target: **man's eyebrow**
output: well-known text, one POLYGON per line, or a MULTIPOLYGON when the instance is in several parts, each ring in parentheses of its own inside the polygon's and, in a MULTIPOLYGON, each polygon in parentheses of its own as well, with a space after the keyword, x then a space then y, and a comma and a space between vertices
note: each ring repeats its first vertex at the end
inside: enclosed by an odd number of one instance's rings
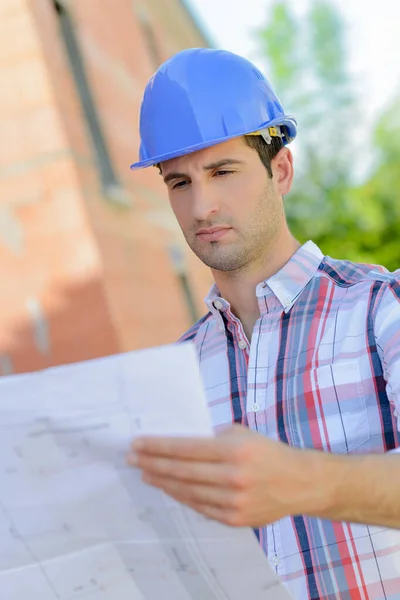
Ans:
POLYGON ((176 179, 187 178, 188 176, 187 174, 183 173, 176 172, 172 172, 168 174, 163 178, 165 183, 167 183, 172 180, 176 179))
POLYGON ((220 160, 209 164, 203 167, 204 170, 213 170, 220 167, 230 165, 234 165, 243 164, 243 161, 236 159, 222 159, 220 160))
MULTIPOLYGON (((214 162, 204 166, 203 169, 204 171, 213 170, 225 166, 232 165, 236 165, 243 164, 243 161, 236 159, 221 159, 221 160, 214 162)), ((173 180, 178 179, 188 178, 189 176, 188 174, 181 172, 171 172, 164 177, 164 182, 167 183, 173 180)))

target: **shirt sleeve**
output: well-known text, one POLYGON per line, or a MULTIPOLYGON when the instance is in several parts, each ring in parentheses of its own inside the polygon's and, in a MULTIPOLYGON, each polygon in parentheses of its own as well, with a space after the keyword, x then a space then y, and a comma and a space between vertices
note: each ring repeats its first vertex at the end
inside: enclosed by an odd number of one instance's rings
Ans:
MULTIPOLYGON (((397 427, 400 432, 400 272, 396 272, 395 277, 386 285, 386 289, 381 299, 375 318, 374 327, 377 350, 382 364, 386 386, 386 392, 390 402, 394 408, 394 414, 397 420, 397 427)), ((400 453, 400 447, 395 450, 400 453)))

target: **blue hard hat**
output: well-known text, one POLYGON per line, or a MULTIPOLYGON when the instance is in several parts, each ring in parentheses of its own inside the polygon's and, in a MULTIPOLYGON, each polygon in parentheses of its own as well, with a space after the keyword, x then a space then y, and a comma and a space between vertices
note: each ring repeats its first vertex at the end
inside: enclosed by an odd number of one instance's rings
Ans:
POLYGON ((131 169, 143 168, 223 142, 235 137, 269 129, 273 135, 280 135, 285 145, 295 138, 298 126, 294 118, 286 115, 280 102, 266 78, 253 64, 244 58, 227 51, 203 48, 193 48, 181 51, 161 65, 146 86, 140 110, 140 142, 139 161, 131 165, 131 169))

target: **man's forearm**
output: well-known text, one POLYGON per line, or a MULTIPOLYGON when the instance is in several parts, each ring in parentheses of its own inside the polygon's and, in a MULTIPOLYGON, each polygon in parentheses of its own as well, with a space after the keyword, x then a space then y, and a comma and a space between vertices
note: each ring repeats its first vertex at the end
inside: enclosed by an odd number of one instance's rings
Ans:
POLYGON ((307 458, 310 468, 310 485, 314 480, 313 489, 310 494, 309 505, 305 512, 311 516, 337 521, 360 523, 400 529, 400 454, 360 455, 337 455, 318 452, 311 452, 307 458))

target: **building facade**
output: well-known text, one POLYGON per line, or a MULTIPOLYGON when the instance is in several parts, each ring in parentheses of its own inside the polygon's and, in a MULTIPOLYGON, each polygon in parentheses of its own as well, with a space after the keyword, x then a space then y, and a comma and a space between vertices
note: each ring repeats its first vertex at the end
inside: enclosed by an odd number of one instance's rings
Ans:
POLYGON ((174 341, 204 310, 203 299, 211 282, 208 270, 187 250, 174 218, 161 180, 153 169, 132 173, 128 165, 137 158, 139 105, 145 84, 158 65, 174 53, 186 47, 204 47, 210 45, 187 6, 179 0, 1 0, 0 11, 1 49, 3 90, 0 99, 0 191, 0 272, 2 276, 0 322, 0 375, 24 372, 174 341))

